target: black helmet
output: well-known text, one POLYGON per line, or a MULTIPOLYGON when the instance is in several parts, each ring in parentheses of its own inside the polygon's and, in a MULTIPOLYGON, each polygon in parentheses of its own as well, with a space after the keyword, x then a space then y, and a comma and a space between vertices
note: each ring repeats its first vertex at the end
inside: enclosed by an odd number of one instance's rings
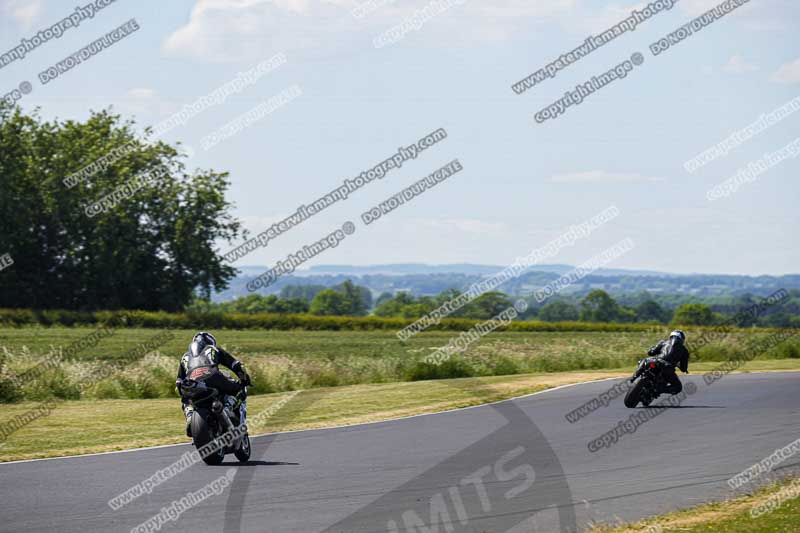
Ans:
POLYGON ((197 356, 203 352, 207 346, 216 346, 216 340, 214 336, 207 332, 198 332, 193 338, 189 346, 189 351, 193 356, 197 356))
POLYGON ((670 333, 670 337, 675 337, 679 338, 682 343, 686 341, 686 335, 684 331, 682 330, 675 330, 670 333))

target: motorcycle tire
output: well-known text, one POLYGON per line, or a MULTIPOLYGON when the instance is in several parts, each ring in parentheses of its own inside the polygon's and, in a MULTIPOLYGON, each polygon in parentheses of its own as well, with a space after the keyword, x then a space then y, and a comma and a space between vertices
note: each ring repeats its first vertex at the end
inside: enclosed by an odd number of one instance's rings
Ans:
MULTIPOLYGON (((193 441, 194 445, 198 451, 213 440, 213 436, 204 416, 197 411, 193 414, 191 424, 193 441)), ((222 463, 224 459, 225 452, 224 448, 222 448, 202 458, 207 465, 218 465, 222 463)))
POLYGON ((250 442, 249 435, 245 434, 239 447, 234 453, 237 459, 241 462, 245 462, 249 461, 251 453, 251 446, 250 442))
POLYGON ((635 386, 628 391, 624 399, 624 403, 627 408, 635 408, 639 402, 643 387, 642 381, 638 381, 635 386))

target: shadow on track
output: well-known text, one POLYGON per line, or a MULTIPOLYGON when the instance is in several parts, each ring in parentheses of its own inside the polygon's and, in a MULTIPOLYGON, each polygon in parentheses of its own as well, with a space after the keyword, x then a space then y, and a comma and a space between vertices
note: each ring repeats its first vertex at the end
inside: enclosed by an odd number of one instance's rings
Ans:
POLYGON ((266 466, 299 466, 301 463, 293 462, 278 462, 270 461, 254 460, 243 462, 233 461, 225 462, 215 466, 236 467, 243 467, 266 466))
POLYGON ((722 406, 716 406, 694 405, 652 405, 648 407, 640 406, 635 409, 691 409, 697 408, 704 409, 724 409, 728 407, 722 406))

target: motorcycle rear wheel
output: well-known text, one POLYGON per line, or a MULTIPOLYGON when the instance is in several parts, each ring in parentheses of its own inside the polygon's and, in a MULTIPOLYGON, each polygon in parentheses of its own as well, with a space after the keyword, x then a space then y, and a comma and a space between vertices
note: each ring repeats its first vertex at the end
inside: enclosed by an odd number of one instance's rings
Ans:
POLYGON ((639 402, 643 387, 642 381, 641 380, 636 383, 636 385, 628 391, 624 399, 624 403, 627 408, 635 408, 639 402))

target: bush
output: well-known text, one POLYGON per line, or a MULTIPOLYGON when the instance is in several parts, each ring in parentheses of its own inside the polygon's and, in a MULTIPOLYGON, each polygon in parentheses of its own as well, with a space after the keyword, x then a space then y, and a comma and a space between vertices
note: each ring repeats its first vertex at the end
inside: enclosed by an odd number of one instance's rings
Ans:
POLYGON ((516 361, 508 357, 501 356, 501 357, 496 358, 492 370, 492 375, 512 375, 521 373, 521 370, 516 361))
POLYGON ((43 400, 52 398, 69 399, 79 399, 81 395, 80 387, 70 379, 66 371, 61 367, 49 369, 38 378, 22 385, 22 390, 26 400, 43 400))
POLYGON ((23 392, 10 378, 10 377, 4 368, 0 368, 0 402, 7 403, 19 401, 23 398, 23 392))
POLYGON ((451 358, 437 365, 426 361, 419 361, 414 364, 409 371, 407 377, 408 381, 431 380, 471 377, 475 376, 475 371, 469 364, 464 361, 451 358))
POLYGON ((336 369, 329 365, 323 365, 310 368, 306 372, 310 386, 315 387, 335 387, 340 385, 342 381, 339 374, 336 369))
POLYGON ((776 359, 800 359, 800 343, 797 342, 797 339, 793 339, 782 343, 769 350, 767 356, 776 359))
POLYGON ((727 344, 708 344, 691 353, 690 358, 690 362, 714 361, 715 362, 726 361, 732 358, 739 351, 727 344))
POLYGON ((107 380, 97 383, 91 390, 89 395, 97 399, 120 399, 125 398, 125 392, 120 384, 114 380, 107 380))
MULTIPOLYGON (((122 375, 115 380, 122 389, 124 397, 130 399, 150 399, 159 397, 159 388, 157 383, 149 376, 138 376, 122 375)), ((172 383, 174 386, 174 379, 172 383)))

